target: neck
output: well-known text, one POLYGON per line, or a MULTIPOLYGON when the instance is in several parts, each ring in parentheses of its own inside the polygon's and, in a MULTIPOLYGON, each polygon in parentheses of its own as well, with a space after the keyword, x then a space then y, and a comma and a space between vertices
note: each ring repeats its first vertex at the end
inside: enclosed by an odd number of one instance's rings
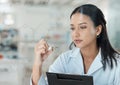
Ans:
POLYGON ((93 45, 83 48, 81 48, 81 53, 83 58, 92 58, 93 59, 97 56, 99 49, 97 46, 98 45, 93 45))

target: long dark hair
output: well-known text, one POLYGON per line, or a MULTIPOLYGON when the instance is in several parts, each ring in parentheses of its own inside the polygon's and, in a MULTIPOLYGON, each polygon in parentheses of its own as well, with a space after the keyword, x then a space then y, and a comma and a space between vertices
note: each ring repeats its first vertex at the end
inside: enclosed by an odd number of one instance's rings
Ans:
MULTIPOLYGON (((76 13, 79 13, 89 16, 93 22, 95 27, 98 27, 96 26, 100 25, 102 26, 102 30, 100 34, 97 38, 97 43, 98 47, 102 48, 101 49, 102 60, 104 71, 106 68, 107 63, 109 65, 111 69, 114 67, 113 61, 115 61, 116 66, 117 65, 116 54, 120 54, 118 52, 113 49, 109 41, 107 33, 106 25, 106 21, 102 12, 99 8, 94 5, 90 4, 86 4, 81 6, 80 6, 74 9, 75 10, 71 13, 70 20, 72 16, 72 15, 76 13)), ((74 46, 76 45, 72 42, 69 48, 72 49, 73 44, 74 46)))

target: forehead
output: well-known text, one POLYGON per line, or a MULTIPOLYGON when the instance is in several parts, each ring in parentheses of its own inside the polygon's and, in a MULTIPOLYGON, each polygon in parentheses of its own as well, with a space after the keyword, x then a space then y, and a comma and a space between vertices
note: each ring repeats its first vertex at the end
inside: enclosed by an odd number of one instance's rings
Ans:
POLYGON ((70 21, 71 24, 77 24, 85 22, 88 23, 93 24, 93 23, 89 16, 79 13, 76 13, 72 15, 70 21))

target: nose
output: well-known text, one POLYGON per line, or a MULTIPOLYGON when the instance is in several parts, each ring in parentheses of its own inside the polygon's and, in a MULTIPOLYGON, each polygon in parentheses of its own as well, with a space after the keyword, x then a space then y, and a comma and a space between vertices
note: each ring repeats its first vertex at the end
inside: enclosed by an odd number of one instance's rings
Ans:
POLYGON ((79 30, 75 29, 77 30, 74 30, 73 35, 75 37, 79 37, 80 35, 80 34, 79 30))

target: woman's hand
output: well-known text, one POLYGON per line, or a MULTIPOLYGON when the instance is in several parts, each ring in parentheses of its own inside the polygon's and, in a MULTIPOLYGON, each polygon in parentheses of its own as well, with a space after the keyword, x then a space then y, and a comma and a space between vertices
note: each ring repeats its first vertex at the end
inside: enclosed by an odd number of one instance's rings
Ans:
POLYGON ((54 49, 48 49, 52 47, 49 47, 49 46, 45 40, 43 39, 39 41, 35 47, 35 62, 39 64, 42 64, 45 59, 50 55, 53 50, 54 49))
POLYGON ((34 52, 35 50, 35 55, 33 68, 32 75, 32 81, 33 85, 38 85, 38 82, 40 77, 42 73, 42 64, 45 59, 49 56, 52 51, 52 49, 50 49, 51 47, 49 49, 49 46, 45 40, 43 39, 39 41, 35 47, 34 52))

